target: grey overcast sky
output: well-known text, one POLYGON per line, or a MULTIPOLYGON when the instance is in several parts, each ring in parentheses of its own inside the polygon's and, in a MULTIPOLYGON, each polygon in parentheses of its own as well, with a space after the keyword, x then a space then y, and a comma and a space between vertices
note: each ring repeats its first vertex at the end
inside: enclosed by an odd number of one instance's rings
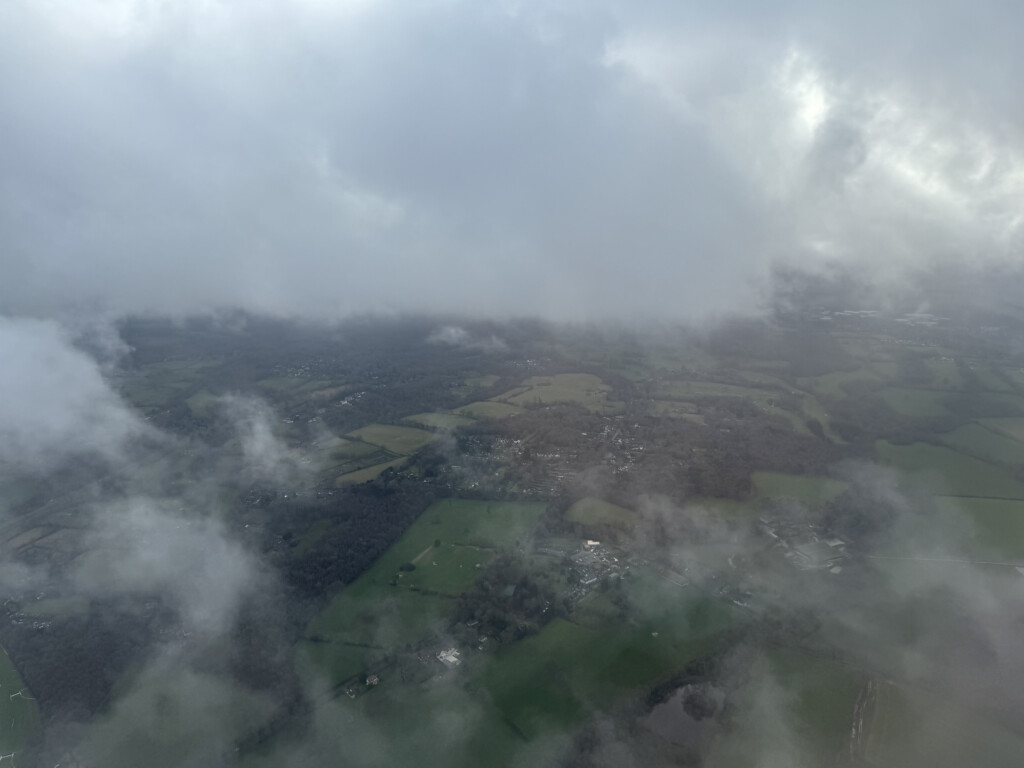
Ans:
POLYGON ((937 258, 979 263, 1019 260, 1024 206, 1023 3, 1009 1, 799 2, 648 2, 608 0, 403 0, 391 3, 362 0, 5 0, 0 6, 0 306, 5 314, 45 316, 71 311, 184 313, 236 306, 256 311, 330 316, 365 310, 433 310, 575 318, 650 316, 690 317, 750 305, 770 264, 847 263, 884 278, 937 258))

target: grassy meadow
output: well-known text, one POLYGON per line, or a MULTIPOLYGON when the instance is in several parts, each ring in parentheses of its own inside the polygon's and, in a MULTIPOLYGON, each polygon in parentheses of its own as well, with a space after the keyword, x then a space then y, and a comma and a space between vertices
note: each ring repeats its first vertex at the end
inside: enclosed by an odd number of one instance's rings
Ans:
POLYGON ((22 680, 6 652, 0 647, 0 754, 17 753, 25 749, 41 732, 41 724, 39 708, 30 691, 26 690, 22 680), (23 690, 21 696, 16 693, 23 690))
POLYGON ((336 684, 359 671, 368 660, 382 655, 386 650, 417 642, 435 628, 441 628, 452 607, 451 600, 470 585, 478 575, 477 566, 483 567, 499 548, 510 547, 529 534, 544 510, 545 504, 447 499, 430 506, 394 545, 353 583, 347 586, 307 628, 306 641, 299 645, 304 667, 325 675, 336 684), (412 570, 402 570, 401 565, 414 565, 412 570))
POLYGON ((371 424, 348 433, 346 437, 357 439, 395 454, 404 455, 410 454, 434 440, 436 436, 430 432, 410 427, 379 424, 371 424))
POLYGON ((623 403, 609 400, 608 394, 611 388, 606 385, 595 375, 583 373, 568 373, 551 376, 531 377, 520 386, 493 399, 517 406, 524 406, 536 404, 574 403, 596 413, 608 414, 620 412, 623 403))

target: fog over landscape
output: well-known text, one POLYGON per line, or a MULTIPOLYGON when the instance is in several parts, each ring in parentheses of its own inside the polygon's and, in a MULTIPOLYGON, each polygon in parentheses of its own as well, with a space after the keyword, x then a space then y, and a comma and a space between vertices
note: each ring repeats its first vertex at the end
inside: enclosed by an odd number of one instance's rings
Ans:
POLYGON ((1024 70, 1020 3, 834 3, 370 0, 14 0, 0 7, 0 640, 14 671, 0 667, 0 705, 30 690, 40 709, 16 748, 0 724, 0 747, 32 765, 121 766, 148 754, 154 766, 403 765, 426 744, 458 765, 787 767, 923 765, 984 741, 980 767, 1023 748, 1024 527, 999 528, 1024 505, 1024 102, 1017 93, 1024 70), (491 503, 513 523, 457 529, 461 505, 491 503), (691 719, 661 743, 654 710, 679 699, 691 719), (820 679, 847 693, 853 714, 828 700, 814 721, 820 679), (547 681, 535 713, 516 686, 532 674, 547 681), (575 651, 603 659, 591 678, 571 671, 575 651), (482 757, 487 743, 511 744, 501 764, 482 757))

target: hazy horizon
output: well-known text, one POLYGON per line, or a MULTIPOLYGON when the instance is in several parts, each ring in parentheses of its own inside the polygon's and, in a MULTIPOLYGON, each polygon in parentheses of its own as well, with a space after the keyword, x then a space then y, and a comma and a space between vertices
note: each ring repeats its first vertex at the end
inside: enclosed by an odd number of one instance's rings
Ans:
POLYGON ((1024 125, 1014 91, 1023 58, 1012 31, 1024 20, 1016 4, 888 4, 730 3, 684 8, 672 3, 572 2, 159 2, 9 2, 0 19, 0 241, 3 250, 0 306, 5 314, 201 313, 224 308, 335 319, 356 312, 434 311, 565 320, 693 318, 760 307, 774 266, 851 270, 885 285, 936 262, 964 265, 1019 264, 1024 196, 1024 125))

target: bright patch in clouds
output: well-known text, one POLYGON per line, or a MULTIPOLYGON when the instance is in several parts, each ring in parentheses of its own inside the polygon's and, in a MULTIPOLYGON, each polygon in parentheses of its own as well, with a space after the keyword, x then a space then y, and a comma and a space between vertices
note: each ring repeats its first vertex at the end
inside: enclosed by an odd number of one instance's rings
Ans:
POLYGON ((869 4, 681 4, 434 0, 404 3, 310 0, 233 3, 214 0, 44 0, 5 5, 0 21, 0 243, 5 259, 0 299, 8 312, 48 316, 68 304, 124 312, 188 313, 222 307, 322 316, 375 309, 465 311, 569 318, 702 315, 753 305, 754 287, 779 258, 811 266, 833 258, 897 274, 937 258, 1005 260, 1018 255, 1024 211, 1024 109, 1009 77, 1024 57, 1009 30, 1024 24, 1019 12, 1000 6, 970 15, 970 35, 962 34, 963 13, 922 3, 897 13, 869 4))

